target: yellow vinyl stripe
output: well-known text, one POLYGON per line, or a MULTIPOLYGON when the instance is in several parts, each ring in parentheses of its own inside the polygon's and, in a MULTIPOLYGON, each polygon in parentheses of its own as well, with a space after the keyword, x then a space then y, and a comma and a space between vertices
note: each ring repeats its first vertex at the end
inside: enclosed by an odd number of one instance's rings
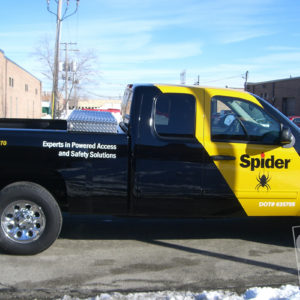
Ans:
POLYGON ((300 182, 298 178, 300 166, 300 159, 298 154, 294 148, 286 149, 279 145, 259 145, 243 143, 216 143, 211 141, 210 130, 211 119, 210 112, 210 102, 212 97, 217 96, 222 96, 242 99, 247 100, 263 108, 259 101, 253 96, 247 92, 224 89, 165 85, 155 85, 163 93, 184 93, 193 95, 196 99, 196 139, 203 145, 210 156, 215 155, 227 155, 236 157, 236 161, 215 161, 214 163, 221 173, 248 216, 293 216, 300 215, 300 182), (260 159, 262 151, 266 155, 266 159, 273 155, 276 159, 284 159, 291 160, 288 169, 273 169, 257 168, 254 170, 242 168, 240 159, 241 155, 246 154, 255 159, 260 159), (264 174, 267 181, 268 187, 264 186, 258 181, 264 174))

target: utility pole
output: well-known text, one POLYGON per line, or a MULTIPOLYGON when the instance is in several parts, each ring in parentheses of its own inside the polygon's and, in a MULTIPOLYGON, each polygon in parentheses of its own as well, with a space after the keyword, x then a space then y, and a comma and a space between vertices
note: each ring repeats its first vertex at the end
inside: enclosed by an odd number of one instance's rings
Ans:
POLYGON ((183 86, 186 82, 186 70, 183 70, 180 74, 180 82, 183 86))
POLYGON ((197 80, 194 85, 198 85, 199 87, 200 83, 200 75, 198 75, 197 80))
MULTIPOLYGON (((60 43, 65 46, 65 49, 63 49, 65 52, 65 62, 64 66, 65 76, 65 101, 64 108, 67 109, 67 104, 69 99, 68 84, 68 83, 69 78, 68 73, 70 67, 70 71, 74 72, 74 70, 71 70, 68 58, 68 51, 80 51, 77 49, 70 49, 69 50, 68 45, 77 45, 77 43, 68 43, 64 42, 66 43, 60 43)), ((74 79, 74 75, 72 80, 73 81, 74 79)))
POLYGON ((245 92, 247 89, 248 75, 248 73, 250 72, 246 71, 244 79, 245 79, 244 88, 245 92))
POLYGON ((50 0, 47 0, 47 9, 48 11, 56 16, 56 33, 55 50, 53 78, 52 99, 52 118, 55 119, 59 117, 58 112, 58 82, 59 62, 59 58, 60 40, 61 26, 61 22, 68 17, 69 17, 77 12, 79 3, 80 0, 76 0, 76 8, 71 14, 67 15, 66 14, 68 10, 69 6, 69 0, 66 0, 66 8, 62 16, 62 12, 63 0, 54 0, 57 5, 57 11, 56 13, 50 10, 50 0))
POLYGON ((64 43, 65 45, 65 68, 64 66, 65 70, 65 103, 67 102, 68 96, 68 71, 69 67, 68 58, 68 43, 64 43))
POLYGON ((57 115, 58 105, 58 76, 59 68, 58 70, 59 58, 59 46, 60 42, 61 24, 62 21, 61 18, 62 0, 58 0, 57 11, 56 33, 55 49, 54 66, 53 84, 52 98, 52 118, 54 119, 58 117, 57 115))

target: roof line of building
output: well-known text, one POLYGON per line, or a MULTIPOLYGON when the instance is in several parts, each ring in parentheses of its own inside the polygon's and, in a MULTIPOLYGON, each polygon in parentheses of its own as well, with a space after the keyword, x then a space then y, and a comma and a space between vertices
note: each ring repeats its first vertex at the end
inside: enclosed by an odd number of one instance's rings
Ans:
POLYGON ((300 79, 300 77, 288 77, 290 78, 280 79, 267 81, 257 82, 247 82, 247 85, 256 85, 260 84, 273 83, 283 81, 287 81, 297 79, 295 80, 300 79))
POLYGON ((4 56, 5 58, 6 59, 17 66, 18 67, 20 68, 27 73, 42 83, 42 81, 34 75, 15 62, 6 56, 5 53, 1 48, 0 51, 4 56))

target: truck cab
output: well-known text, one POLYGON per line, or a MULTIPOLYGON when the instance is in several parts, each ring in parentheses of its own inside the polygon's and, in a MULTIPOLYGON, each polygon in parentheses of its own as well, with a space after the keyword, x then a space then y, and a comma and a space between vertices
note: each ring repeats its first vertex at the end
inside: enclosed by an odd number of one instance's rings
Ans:
POLYGON ((284 116, 263 99, 248 93, 225 89, 190 87, 166 85, 155 85, 151 86, 129 86, 125 94, 122 111, 124 121, 131 135, 131 212, 138 215, 191 216, 278 216, 296 215, 299 213, 299 196, 300 184, 298 177, 300 164, 299 153, 299 129, 284 116))

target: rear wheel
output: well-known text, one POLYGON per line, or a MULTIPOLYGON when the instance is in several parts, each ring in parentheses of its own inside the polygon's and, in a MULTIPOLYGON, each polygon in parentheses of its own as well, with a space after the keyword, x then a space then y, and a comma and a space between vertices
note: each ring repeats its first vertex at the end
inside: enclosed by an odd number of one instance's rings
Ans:
POLYGON ((48 248, 57 238, 60 232, 62 224, 62 219, 61 212, 57 203, 53 196, 44 188, 37 184, 29 182, 17 182, 6 187, 1 191, 0 198, 0 219, 1 223, 0 230, 0 248, 6 252, 11 254, 28 255, 38 253, 48 248))

